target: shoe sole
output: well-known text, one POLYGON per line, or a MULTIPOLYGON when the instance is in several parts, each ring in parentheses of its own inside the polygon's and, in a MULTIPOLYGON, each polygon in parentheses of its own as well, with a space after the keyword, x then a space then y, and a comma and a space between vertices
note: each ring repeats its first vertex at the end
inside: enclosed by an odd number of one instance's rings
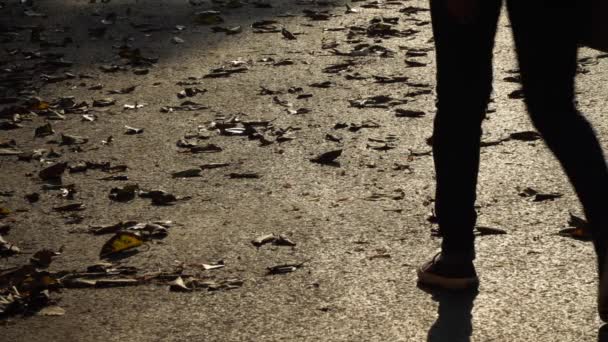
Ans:
MULTIPOLYGON (((479 281, 477 277, 471 278, 449 278, 426 272, 420 267, 417 271, 418 279, 418 283, 423 285, 437 287, 445 289, 456 290, 465 290, 475 288, 479 286, 479 281)), ((608 314, 608 310, 606 313, 608 314)))

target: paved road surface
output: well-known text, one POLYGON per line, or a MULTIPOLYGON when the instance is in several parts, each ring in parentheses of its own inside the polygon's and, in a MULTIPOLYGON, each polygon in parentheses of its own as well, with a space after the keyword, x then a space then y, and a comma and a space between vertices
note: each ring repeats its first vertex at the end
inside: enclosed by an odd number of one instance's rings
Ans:
MULTIPOLYGON (((42 51, 62 52, 74 65, 60 70, 93 76, 40 85, 38 96, 47 101, 66 96, 89 102, 110 96, 116 99, 116 105, 95 109, 97 121, 83 121, 79 114, 68 114, 66 120, 51 120, 56 135, 33 139, 33 130, 46 122, 46 118, 27 116, 20 129, 0 131, 0 139, 14 139, 23 151, 44 148, 60 152, 62 161, 110 161, 114 164, 127 164, 129 180, 145 189, 159 188, 190 199, 171 206, 154 206, 141 197, 125 204, 108 200, 109 189, 125 184, 98 180, 108 175, 97 170, 65 175, 64 184, 77 184, 76 200, 87 205, 78 224, 68 224, 70 217, 50 209, 69 202, 52 191, 42 191, 36 173, 43 167, 38 161, 22 162, 15 157, 0 157, 0 192, 0 205, 17 211, 8 216, 14 229, 4 238, 20 247, 24 254, 0 260, 1 268, 23 264, 37 249, 66 247, 51 270, 77 270, 97 262, 100 247, 108 237, 83 233, 86 227, 128 220, 146 221, 169 220, 176 222, 165 239, 157 240, 120 264, 138 267, 141 273, 173 269, 177 264, 225 262, 225 269, 205 272, 215 279, 243 278, 243 287, 228 291, 181 293, 168 291, 166 284, 104 289, 67 289, 53 296, 67 313, 59 317, 14 317, 0 325, 2 341, 426 341, 469 341, 493 341, 595 341, 601 324, 595 312, 596 279, 591 244, 555 235, 567 225, 569 212, 580 213, 578 203, 560 168, 541 141, 526 142, 511 140, 483 148, 479 192, 479 224, 505 229, 509 234, 479 237, 477 266, 482 282, 477 297, 430 296, 415 287, 415 267, 436 252, 440 241, 431 237, 430 215, 434 184, 432 159, 427 153, 434 107, 434 53, 431 49, 425 57, 405 57, 408 51, 432 47, 428 11, 408 15, 398 10, 410 6, 428 7, 425 1, 392 1, 377 9, 360 7, 373 1, 351 3, 360 12, 345 14, 345 6, 326 7, 293 1, 270 1, 275 8, 254 8, 252 0, 242 8, 221 8, 224 27, 242 26, 242 33, 228 36, 194 24, 193 12, 211 8, 206 2, 196 7, 185 1, 40 1, 33 9, 48 14, 47 18, 25 17, 21 6, 10 0, 0 12, 4 27, 43 24, 43 36, 54 42, 70 36, 74 43, 42 51), (209 138, 198 143, 220 145, 221 153, 180 154, 175 142, 220 118, 234 115, 243 120, 273 120, 268 139, 285 138, 266 145, 246 137, 218 135, 215 130, 202 130, 209 138), (125 42, 140 48, 143 55, 160 57, 147 75, 134 75, 131 69, 104 74, 98 66, 118 62, 116 47, 125 42), (368 27, 375 16, 400 18, 394 29, 420 31, 403 37, 371 37, 351 26, 368 27), (190 98, 208 109, 162 113, 159 109, 182 102, 175 94, 189 85, 176 85, 179 81, 202 82, 194 86, 208 91, 190 98), (407 102, 384 108, 356 108, 348 101, 384 94, 407 102), (253 247, 251 239, 267 233, 284 234, 297 243, 296 247, 272 246, 253 247), (363 42, 393 50, 368 56, 340 57, 327 48, 335 41, 337 51, 347 53, 363 42), (284 39, 281 33, 253 33, 252 22, 271 19, 297 36, 295 40, 284 39), (200 78, 216 68, 236 59, 249 69, 226 78, 200 78), (199 178, 173 179, 170 173, 219 161, 229 167, 205 170, 199 178), (553 201, 535 202, 518 194, 528 186, 543 192, 561 192, 564 196, 553 201), (322 166, 308 160, 320 153, 341 148, 340 167, 322 166), (56 145, 60 133, 86 136, 89 140, 78 153, 70 146, 56 145), (293 273, 267 276, 266 267, 289 262, 305 263, 293 273), (118 14, 102 38, 91 38, 87 29, 105 26, 99 22, 111 12, 118 14), (372 76, 408 76, 409 83, 377 84, 372 76), (395 107, 424 111, 426 115, 419 118, 396 117, 395 107), (321 21, 302 16, 305 9, 330 12, 329 20, 321 21), (324 67, 352 60, 346 71, 326 74, 324 67), (137 85, 132 94, 107 95, 107 91, 137 85), (259 179, 232 179, 229 173, 258 173, 259 179), (22 196, 39 191, 41 201, 30 205, 22 196), (145 129, 142 134, 124 135, 124 125, 145 129), (424 67, 406 68, 405 58, 427 63, 424 67), (314 88, 310 83, 332 81, 331 88, 314 88), (138 110, 123 110, 123 104, 146 104, 138 110), (261 95, 261 87, 278 92, 274 95, 261 95), (334 134, 341 142, 327 140, 326 134, 334 134), (291 114, 299 108, 310 109, 307 113, 291 114), (112 144, 100 143, 112 135, 112 144), (104 89, 88 90, 99 83, 104 89), (288 58, 287 65, 273 65, 288 58), (177 35, 184 43, 172 42, 177 35), (347 128, 333 128, 343 122, 347 128)), ((484 124, 484 141, 495 141, 532 128, 520 100, 508 98, 519 84, 503 81, 516 68, 507 19, 502 19, 496 49, 494 110, 484 124)), ((608 60, 581 66, 589 72, 578 75, 579 105, 595 125, 604 148, 607 144, 608 60)), ((14 40, 2 45, 4 49, 39 50, 41 44, 30 41, 30 28, 22 26, 14 40)), ((29 63, 21 53, 2 53, 3 67, 29 63)), ((595 57, 599 53, 583 50, 580 57, 595 57)), ((41 84, 39 71, 34 72, 35 85, 41 84)))

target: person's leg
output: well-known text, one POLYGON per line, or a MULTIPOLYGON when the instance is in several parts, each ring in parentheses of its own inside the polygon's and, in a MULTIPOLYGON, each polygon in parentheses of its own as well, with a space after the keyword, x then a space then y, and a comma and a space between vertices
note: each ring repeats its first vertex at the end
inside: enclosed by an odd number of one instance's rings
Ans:
POLYGON ((476 220, 474 206, 479 163, 481 125, 492 89, 492 53, 497 23, 502 0, 478 0, 476 12, 469 23, 464 24, 449 15, 446 5, 449 0, 431 0, 431 13, 436 50, 437 72, 437 111, 434 123, 433 148, 436 176, 436 213, 443 238, 442 255, 449 260, 464 259, 471 262, 474 258, 474 238, 473 231, 476 220))
POLYGON ((476 11, 464 23, 458 18, 453 17, 447 7, 450 0, 431 0, 431 12, 436 50, 437 72, 437 111, 434 122, 433 143, 433 152, 436 175, 436 213, 443 238, 441 254, 418 268, 418 280, 421 285, 438 286, 444 288, 468 288, 477 285, 477 276, 472 262, 475 256, 473 231, 476 219, 474 207, 478 172, 481 132, 481 126, 492 89, 492 53, 496 28, 502 0, 476 0, 476 11))
MULTIPOLYGON (((528 1, 524 0, 508 0, 508 8, 513 28, 527 106, 533 123, 559 161, 573 186, 583 206, 587 218, 593 231, 595 248, 601 265, 606 255, 608 220, 608 214, 603 198, 608 191, 608 171, 603 153, 592 128, 585 118, 577 110, 574 103, 574 82, 577 66, 577 24, 575 20, 579 1, 551 0, 528 1)), ((598 269, 603 273, 602 267, 598 269)))

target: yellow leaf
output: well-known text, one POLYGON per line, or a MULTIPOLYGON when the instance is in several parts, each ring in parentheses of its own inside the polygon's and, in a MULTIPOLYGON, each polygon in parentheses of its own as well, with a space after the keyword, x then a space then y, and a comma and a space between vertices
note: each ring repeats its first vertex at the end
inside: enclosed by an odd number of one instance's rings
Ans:
POLYGON ((115 235, 103 245, 100 255, 103 257, 112 254, 127 250, 141 246, 143 242, 142 238, 138 235, 130 232, 120 232, 115 235))
POLYGON ((45 272, 39 272, 37 271, 28 275, 22 280, 18 286, 22 294, 28 292, 34 292, 44 290, 59 284, 58 280, 45 272))
POLYGON ((49 108, 49 103, 44 101, 40 101, 39 103, 34 106, 34 109, 39 110, 44 110, 49 108))
POLYGON ((40 282, 45 286, 48 287, 53 285, 57 285, 58 283, 57 279, 53 278, 54 277, 47 275, 45 275, 40 278, 40 282))
POLYGON ((10 214, 11 212, 11 210, 7 208, 1 207, 0 208, 0 217, 2 216, 6 216, 10 214))

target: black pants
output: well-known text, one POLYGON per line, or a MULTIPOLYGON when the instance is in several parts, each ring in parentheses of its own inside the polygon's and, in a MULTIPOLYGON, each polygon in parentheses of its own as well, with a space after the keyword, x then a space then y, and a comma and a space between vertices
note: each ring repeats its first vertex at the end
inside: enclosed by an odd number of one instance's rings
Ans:
MULTIPOLYGON (((436 211, 443 236, 442 252, 446 255, 472 260, 475 256, 473 230, 476 220, 474 206, 479 165, 481 126, 492 89, 492 58, 495 33, 503 0, 477 0, 477 13, 472 21, 464 25, 447 13, 446 0, 431 0, 431 10, 437 57, 437 112, 434 123, 433 149, 436 172, 436 211)), ((526 103, 532 122, 561 164, 578 195, 593 230, 596 248, 603 251, 608 222, 604 198, 608 198, 608 173, 603 154, 592 128, 576 109, 574 103, 574 79, 577 67, 577 36, 576 7, 582 3, 578 0, 506 0, 515 40, 526 103)))

